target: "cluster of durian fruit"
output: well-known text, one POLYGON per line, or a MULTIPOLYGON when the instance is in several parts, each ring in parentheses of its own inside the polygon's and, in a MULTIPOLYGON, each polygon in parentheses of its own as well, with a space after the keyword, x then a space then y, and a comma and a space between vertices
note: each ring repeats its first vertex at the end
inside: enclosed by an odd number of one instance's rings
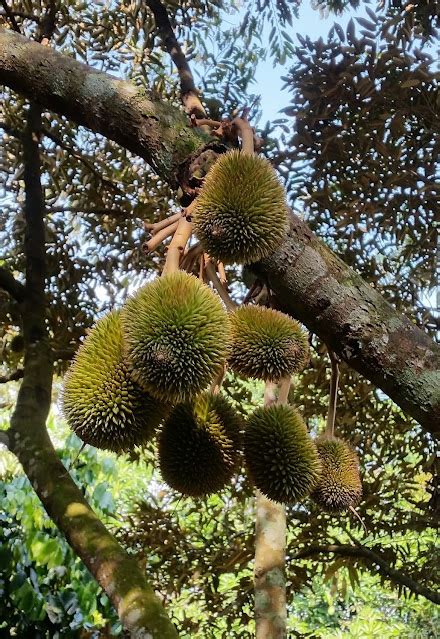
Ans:
MULTIPOLYGON (((239 469, 243 459, 249 476, 258 490, 274 501, 290 504, 309 496, 323 509, 334 512, 353 507, 360 500, 361 488, 357 456, 345 442, 332 436, 324 436, 313 442, 299 413, 292 406, 276 404, 257 408, 246 423, 222 395, 212 389, 227 365, 233 372, 245 378, 277 381, 299 372, 308 360, 308 342, 306 334, 295 320, 274 309, 248 304, 228 313, 216 292, 201 280, 185 271, 167 273, 143 286, 119 310, 111 312, 97 322, 78 351, 65 379, 63 394, 63 410, 69 425, 85 443, 119 453, 144 445, 157 433, 159 464, 163 478, 170 486, 186 496, 201 497, 221 490, 239 469)), ((248 263, 267 257, 276 249, 285 235, 288 217, 284 191, 270 163, 255 155, 231 151, 222 156, 209 172, 194 209, 194 229, 208 255, 224 262, 248 263)))

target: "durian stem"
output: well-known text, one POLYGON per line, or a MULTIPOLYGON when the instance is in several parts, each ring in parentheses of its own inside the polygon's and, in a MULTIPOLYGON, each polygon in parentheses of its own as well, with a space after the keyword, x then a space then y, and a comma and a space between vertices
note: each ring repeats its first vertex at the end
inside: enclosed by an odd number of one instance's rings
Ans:
POLYGON ((215 379, 212 383, 210 388, 210 392, 215 395, 219 394, 227 369, 226 364, 221 368, 221 369, 219 373, 215 379))
POLYGON ((203 248, 199 242, 188 249, 184 255, 181 261, 181 269, 191 272, 198 257, 203 253, 203 248))
POLYGON ((328 414, 326 428, 326 434, 330 436, 334 436, 334 430, 336 413, 337 403, 337 398, 339 379, 339 372, 338 361, 335 355, 331 349, 328 349, 328 353, 330 358, 332 371, 331 374, 330 390, 328 414))
POLYGON ((179 221, 182 216, 182 211, 180 211, 173 215, 158 222, 154 223, 149 223, 145 222, 144 225, 145 230, 150 231, 151 235, 155 235, 159 231, 179 221))
POLYGON ((217 269, 219 276, 220 281, 222 284, 226 284, 227 283, 227 279, 225 270, 223 262, 219 261, 217 264, 217 269))
POLYGON ((288 404, 288 397, 290 389, 291 384, 291 380, 290 376, 280 380, 278 384, 279 392, 278 397, 277 404, 284 405, 288 404))
POLYGON ((177 229, 179 222, 177 221, 162 229, 153 236, 149 241, 144 244, 144 249, 147 254, 153 251, 168 237, 174 234, 177 229))
POLYGON ((250 155, 254 154, 254 133, 248 121, 242 118, 234 118, 233 123, 237 129, 242 141, 242 153, 250 154, 250 155))
POLYGON ((205 264, 205 269, 207 276, 210 280, 220 296, 228 310, 235 311, 238 305, 231 299, 225 287, 221 282, 218 276, 214 265, 210 259, 205 264))
MULTIPOLYGON (((256 527, 255 550, 255 603, 256 639, 286 639, 286 621, 287 617, 286 596, 285 561, 286 535, 286 518, 284 506, 268 499, 257 490, 256 495, 256 527)), ((265 407, 276 403, 276 384, 272 382, 266 382, 264 398, 265 407)), ((285 395, 284 387, 288 384, 284 379, 280 386, 280 397, 285 395)))
POLYGON ((192 222, 188 220, 195 206, 193 201, 186 209, 184 214, 181 218, 179 222, 173 238, 169 246, 166 260, 162 275, 163 275, 175 272, 179 270, 181 256, 182 256, 186 246, 192 234, 192 222))

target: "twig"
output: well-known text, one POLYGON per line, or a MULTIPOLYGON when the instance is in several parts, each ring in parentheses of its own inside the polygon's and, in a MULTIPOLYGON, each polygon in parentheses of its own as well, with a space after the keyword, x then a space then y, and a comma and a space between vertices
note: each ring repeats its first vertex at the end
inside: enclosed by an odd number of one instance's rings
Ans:
POLYGON ((14 278, 11 272, 5 268, 0 266, 0 287, 11 295, 16 301, 20 303, 24 299, 25 289, 24 285, 14 278))
POLYGON ((0 376, 0 384, 18 380, 23 378, 24 374, 24 370, 22 369, 16 369, 18 370, 14 371, 8 375, 4 376, 0 376))
POLYGON ((149 241, 144 243, 143 247, 144 253, 149 253, 156 249, 166 238, 174 234, 178 227, 179 222, 177 221, 167 226, 160 231, 155 234, 149 241))
POLYGON ((180 210, 179 212, 169 217, 159 221, 160 222, 152 223, 144 222, 144 228, 152 234, 150 235, 155 235, 159 231, 174 223, 179 221, 182 216, 182 212, 180 210))
POLYGON ((197 259, 203 252, 203 248, 199 242, 193 246, 188 249, 184 255, 180 265, 182 270, 185 270, 191 272, 197 259))
POLYGON ((330 358, 332 371, 331 376, 329 404, 326 428, 326 434, 330 436, 334 436, 334 429, 337 404, 337 398, 339 378, 339 370, 337 357, 331 349, 328 349, 328 353, 330 358))
POLYGON ((218 263, 217 261, 217 269, 219 276, 220 282, 223 284, 227 284, 227 279, 223 262, 219 261, 218 263))
POLYGON ((279 391, 277 403, 279 405, 286 405, 288 402, 288 397, 290 389, 291 383, 291 376, 279 380, 278 385, 279 391))
POLYGON ((248 154, 252 155, 254 152, 254 134, 252 129, 248 121, 242 118, 235 118, 232 123, 237 129, 242 141, 242 152, 248 154))
POLYGON ((215 395, 219 394, 226 372, 226 364, 220 369, 219 373, 212 383, 210 387, 210 392, 215 395))
POLYGON ((165 265, 162 274, 164 275, 168 273, 176 272, 179 268, 181 257, 190 238, 192 233, 192 222, 188 221, 187 217, 190 217, 195 204, 193 202, 186 208, 184 217, 183 215, 179 222, 173 238, 169 246, 165 265))
POLYGON ((181 98, 187 112, 202 117, 206 115, 198 94, 199 93, 195 85, 193 76, 187 60, 174 33, 167 11, 163 5, 159 0, 146 0, 146 3, 153 13, 156 25, 165 48, 171 57, 177 69, 180 81, 181 94, 181 98))
POLYGON ((15 19, 15 12, 12 11, 9 7, 6 1, 7 0, 0 0, 5 12, 5 14, 9 20, 14 31, 18 32, 16 33, 21 33, 20 29, 16 20, 15 19))
POLYGON ((209 259, 205 265, 205 269, 207 276, 210 280, 220 296, 228 310, 235 311, 238 305, 231 299, 224 285, 223 285, 218 277, 216 270, 211 260, 209 259))

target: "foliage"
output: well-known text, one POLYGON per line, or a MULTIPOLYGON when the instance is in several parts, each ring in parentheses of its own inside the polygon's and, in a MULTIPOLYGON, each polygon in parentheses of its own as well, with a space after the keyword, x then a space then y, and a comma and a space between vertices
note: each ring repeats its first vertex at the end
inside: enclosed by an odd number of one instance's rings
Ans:
MULTIPOLYGON (((302 204, 312 228, 396 305, 429 330, 433 328, 430 291, 433 285, 435 238, 432 224, 437 208, 439 162, 438 81, 430 61, 438 16, 435 2, 393 3, 358 20, 360 36, 351 21, 345 34, 336 24, 327 42, 302 36, 295 47, 292 34, 297 3, 262 0, 248 2, 245 13, 237 13, 235 3, 195 1, 182 3, 169 0, 178 37, 196 69, 206 107, 217 118, 250 104, 253 121, 259 116, 258 96, 251 94, 256 63, 265 55, 294 66, 285 79, 291 102, 268 143, 268 153, 284 178, 293 204, 302 204), (272 138, 282 132, 278 146, 272 138)), ((330 554, 306 555, 313 545, 361 544, 373 550, 393 568, 432 590, 438 580, 438 552, 435 535, 439 507, 435 442, 362 377, 342 366, 336 432, 356 448, 362 465, 364 497, 358 510, 367 530, 355 519, 320 514, 309 501, 289 509, 288 582, 291 636, 321 637, 370 636, 435 637, 434 605, 422 599, 407 601, 408 590, 365 558, 330 554)), ((148 255, 141 250, 145 237, 144 224, 175 210, 177 196, 139 160, 121 147, 47 111, 43 116, 41 155, 46 208, 48 324, 60 374, 64 371, 76 347, 96 318, 122 301, 163 264, 163 253, 148 255)), ((116 461, 87 447, 70 471, 102 517, 132 551, 136 552, 188 638, 252 637, 251 619, 253 534, 251 488, 241 476, 225 491, 202 502, 184 499, 165 489, 159 474, 138 455, 116 461)), ((21 636, 59 632, 72 637, 81 630, 105 628, 116 635, 118 626, 108 601, 47 518, 19 469, 11 468, 1 481, 1 519, 0 618, 21 636)), ((103 70, 128 77, 139 86, 149 84, 165 99, 178 103, 177 78, 160 49, 152 17, 144 2, 110 2, 70 0, 59 4, 56 30, 50 46, 103 70)), ((24 275, 22 203, 24 198, 21 139, 27 103, 14 93, 2 88, 1 167, 0 265, 9 267, 22 282, 24 275)), ((297 378, 291 396, 314 436, 323 427, 328 403, 328 369, 324 346, 312 336, 312 356, 308 366, 297 378)), ((0 372, 7 376, 23 366, 22 352, 13 345, 22 328, 16 303, 0 290, 0 372)), ((228 373, 223 392, 246 413, 262 398, 259 382, 243 382, 228 373)), ((47 5, 39 0, 12 0, 10 7, 27 15, 16 18, 22 32, 32 37, 47 5)), ((71 436, 59 454, 71 465, 80 444, 71 436)), ((227 271, 230 286, 241 295, 235 267, 227 271)), ((1 406, 13 403, 14 392, 2 389, 1 406)), ((325 5, 339 12, 347 3, 332 2, 325 5)))

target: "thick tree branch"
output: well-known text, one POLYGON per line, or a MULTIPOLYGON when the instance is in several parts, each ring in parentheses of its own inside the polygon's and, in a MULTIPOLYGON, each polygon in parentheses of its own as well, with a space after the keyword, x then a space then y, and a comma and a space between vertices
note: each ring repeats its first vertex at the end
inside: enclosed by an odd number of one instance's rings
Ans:
POLYGON ((440 604, 440 594, 430 589, 398 570, 394 568, 378 554, 365 546, 357 546, 328 544, 330 545, 322 545, 312 546, 301 551, 292 556, 293 560, 306 559, 321 554, 325 555, 332 554, 345 557, 351 557, 363 560, 371 566, 376 566, 379 573, 388 578, 395 583, 405 587, 415 594, 423 596, 436 604, 440 604))
POLYGON ((25 287, 19 281, 15 279, 11 272, 5 268, 0 266, 0 287, 11 295, 17 302, 23 302, 25 287))
POLYGON ((203 147, 209 139, 202 131, 187 126, 187 116, 174 107, 151 96, 143 89, 139 89, 130 83, 100 72, 19 35, 10 30, 0 29, 0 82, 6 85, 51 110, 69 117, 78 124, 83 125, 113 140, 143 158, 163 177, 173 186, 177 186, 181 165, 195 152, 203 147))
MULTIPOLYGON (((292 216, 290 230, 285 242, 271 258, 252 268, 262 281, 268 280, 279 301, 279 306, 299 319, 345 361, 384 391, 405 411, 419 421, 425 429, 433 433, 440 432, 440 348, 425 333, 396 311, 371 287, 315 237, 307 225, 296 216, 292 216)), ((189 161, 191 154, 202 150, 204 138, 198 129, 187 129, 185 118, 176 108, 150 99, 129 84, 93 70, 73 60, 27 40, 12 32, 0 30, 0 80, 25 95, 36 98, 46 107, 111 138, 146 159, 174 187, 178 181, 181 164, 189 161)))
POLYGON ((274 301, 277 307, 300 320, 348 364, 380 388, 406 412, 417 420, 428 431, 436 435, 440 434, 440 347, 424 332, 396 310, 376 291, 320 241, 299 217, 292 214, 287 238, 277 251, 265 261, 251 267, 258 278, 267 280, 275 295, 274 301))
POLYGON ((172 59, 177 69, 180 80, 181 98, 187 112, 201 118, 206 115, 199 98, 198 93, 190 67, 185 56, 175 35, 166 9, 162 3, 158 0, 146 0, 146 3, 153 13, 156 25, 165 48, 172 59))
POLYGON ((125 628, 135 637, 141 639, 177 639, 177 634, 137 561, 123 550, 92 510, 60 461, 52 445, 45 425, 50 406, 53 369, 53 357, 45 324, 46 313, 45 286, 46 261, 45 250, 44 202, 40 176, 39 133, 41 129, 41 114, 38 107, 32 104, 23 138, 24 179, 25 183, 25 205, 24 210, 26 226, 25 239, 26 281, 23 308, 23 330, 25 346, 25 362, 23 379, 7 436, 9 449, 16 455, 48 514, 67 538, 68 542, 107 593, 116 609, 125 628))

